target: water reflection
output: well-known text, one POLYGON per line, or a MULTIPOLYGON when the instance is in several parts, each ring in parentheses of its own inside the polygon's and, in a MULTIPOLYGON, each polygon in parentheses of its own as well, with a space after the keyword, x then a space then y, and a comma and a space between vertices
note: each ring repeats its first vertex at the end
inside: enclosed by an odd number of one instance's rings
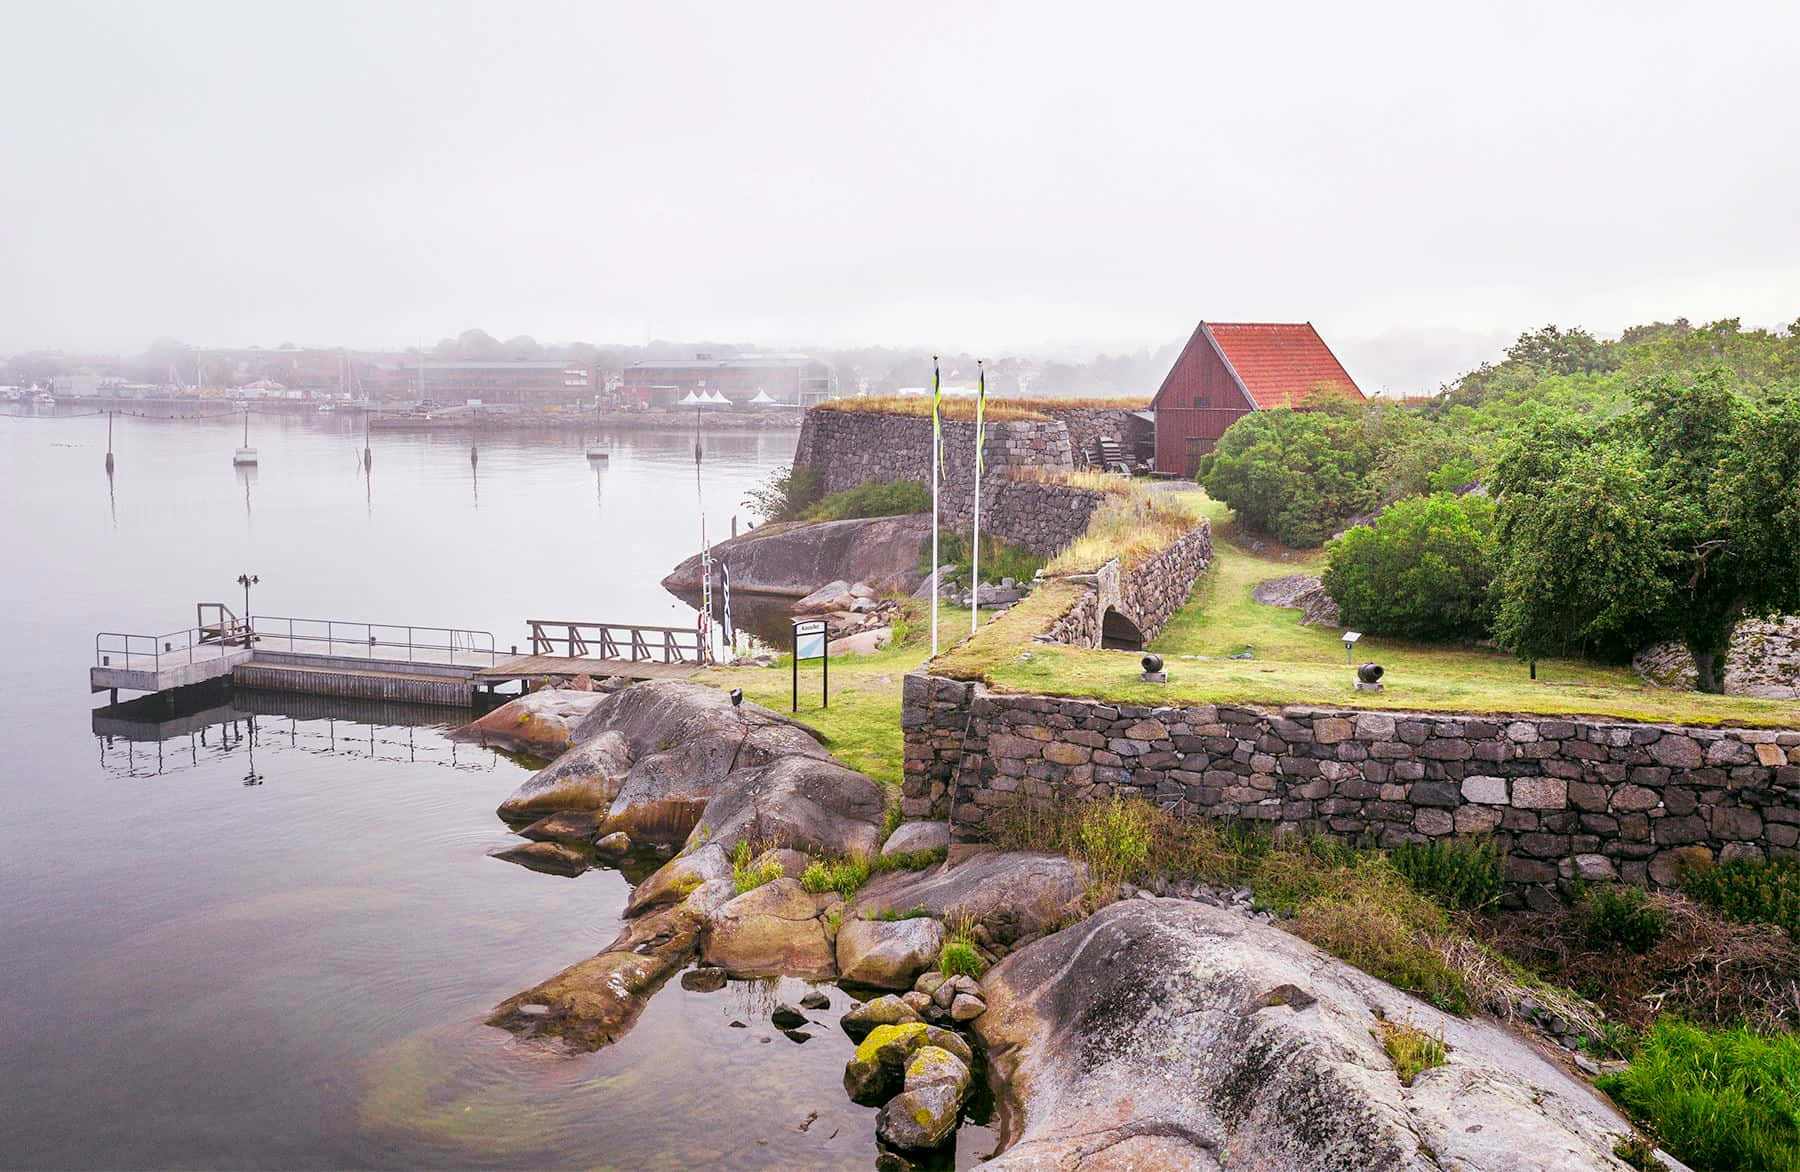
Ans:
POLYGON ((316 755, 331 755, 479 772, 494 770, 500 758, 493 750, 447 740, 440 735, 448 723, 459 723, 463 713, 439 707, 233 688, 227 681, 214 681, 96 708, 91 713, 92 732, 99 744, 101 769, 114 776, 145 777, 177 772, 242 753, 245 766, 244 785, 261 785, 267 777, 256 761, 256 750, 275 748, 316 755))

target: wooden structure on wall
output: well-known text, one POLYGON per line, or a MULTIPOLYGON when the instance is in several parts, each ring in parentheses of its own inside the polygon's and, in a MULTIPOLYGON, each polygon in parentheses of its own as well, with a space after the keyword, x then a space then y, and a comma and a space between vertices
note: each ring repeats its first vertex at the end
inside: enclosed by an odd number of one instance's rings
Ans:
POLYGON ((1156 467, 1159 472, 1191 477, 1201 456, 1209 452, 1234 421, 1256 409, 1299 408, 1317 391, 1362 401, 1365 396, 1310 323, 1210 323, 1201 321, 1166 377, 1151 404, 1156 430, 1156 467))

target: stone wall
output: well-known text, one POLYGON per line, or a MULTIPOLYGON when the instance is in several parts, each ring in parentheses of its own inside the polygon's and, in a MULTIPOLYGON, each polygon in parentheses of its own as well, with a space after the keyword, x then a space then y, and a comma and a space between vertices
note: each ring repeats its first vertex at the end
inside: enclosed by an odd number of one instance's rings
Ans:
POLYGON ((1211 524, 1203 518, 1196 527, 1165 551, 1127 572, 1115 558, 1092 574, 1070 575, 1066 579, 1088 587, 1064 613, 1048 624, 1042 637, 1045 641, 1088 648, 1100 648, 1105 611, 1115 609, 1133 621, 1146 643, 1155 638, 1187 599, 1199 577, 1212 560, 1211 524))
POLYGON ((1075 699, 989 693, 984 686, 912 673, 904 683, 905 805, 909 816, 950 814, 958 838, 978 838, 995 808, 1026 798, 1093 800, 1118 795, 1140 796, 1194 817, 1236 819, 1386 844, 1490 833, 1508 853, 1508 878, 1529 894, 1570 878, 1670 885, 1677 852, 1699 846, 1716 858, 1794 856, 1800 837, 1800 730, 1694 728, 1581 718, 1521 718, 1289 708, 1274 712, 1234 706, 1142 707, 1075 699))
POLYGON ((1065 426, 1069 434, 1072 451, 1078 456, 1091 452, 1095 438, 1106 436, 1118 439, 1129 457, 1141 443, 1146 447, 1153 439, 1153 425, 1126 408, 1046 407, 1041 410, 1065 426))
MULTIPOLYGON (((987 424, 981 506, 983 531, 1045 557, 1054 553, 1083 531, 1104 496, 1100 492, 1031 478, 1040 469, 1063 473, 1073 469, 1068 429, 1058 421, 1006 421, 987 424)), ((806 412, 793 463, 817 470, 824 492, 839 492, 864 483, 911 479, 929 484, 931 476, 931 421, 925 416, 815 409, 806 412)), ((941 520, 946 525, 965 533, 973 527, 975 424, 946 421, 940 491, 941 520)))

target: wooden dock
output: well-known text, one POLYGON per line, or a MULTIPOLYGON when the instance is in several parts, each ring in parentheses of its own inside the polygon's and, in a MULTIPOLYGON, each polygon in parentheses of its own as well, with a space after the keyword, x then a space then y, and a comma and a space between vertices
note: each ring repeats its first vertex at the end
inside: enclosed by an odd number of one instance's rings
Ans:
POLYGON ((705 650, 695 629, 582 622, 528 620, 532 654, 501 654, 488 631, 277 617, 240 620, 220 603, 199 604, 199 622, 190 630, 155 636, 103 633, 96 637, 96 662, 90 670, 90 690, 110 692, 116 704, 118 690, 156 693, 209 680, 229 678, 233 686, 270 692, 468 708, 480 692, 495 693, 504 684, 519 683, 521 692, 546 679, 625 677, 632 680, 683 679, 704 668, 705 650))

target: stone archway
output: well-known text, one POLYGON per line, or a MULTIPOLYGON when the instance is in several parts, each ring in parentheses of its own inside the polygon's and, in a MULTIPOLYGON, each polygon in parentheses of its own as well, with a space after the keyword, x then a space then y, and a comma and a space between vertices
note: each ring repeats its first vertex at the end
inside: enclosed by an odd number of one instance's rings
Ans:
POLYGON ((1142 650, 1145 644, 1143 633, 1133 620, 1115 608, 1109 607, 1103 613, 1101 627, 1101 647, 1105 649, 1142 650))

